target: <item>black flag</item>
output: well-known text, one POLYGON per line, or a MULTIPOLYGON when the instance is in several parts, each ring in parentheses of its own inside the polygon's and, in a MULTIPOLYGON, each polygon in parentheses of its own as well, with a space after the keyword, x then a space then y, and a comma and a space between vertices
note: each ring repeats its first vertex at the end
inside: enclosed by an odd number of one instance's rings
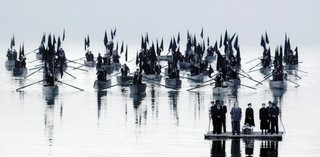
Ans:
POLYGON ((180 44, 180 32, 178 32, 177 43, 180 44))
POLYGON ((200 34, 200 37, 203 38, 203 26, 200 34))
POLYGON ((263 37, 264 36, 261 36, 261 40, 260 44, 264 49, 265 47, 265 41, 263 37))
POLYGON ((62 41, 66 40, 65 39, 65 28, 63 31, 63 34, 62 41))
POLYGON ((126 45, 125 58, 126 63, 127 61, 128 49, 128 45, 126 45))
POLYGON ((45 42, 45 34, 44 34, 41 41, 41 44, 44 44, 45 42))
POLYGON ((265 40, 268 45, 269 43, 269 41, 268 36, 266 31, 265 34, 265 40))
POLYGON ((123 40, 121 46, 120 51, 120 53, 121 55, 124 50, 124 45, 123 47, 124 43, 123 40))
POLYGON ((108 41, 107 32, 105 31, 104 41, 104 45, 107 46, 108 41))

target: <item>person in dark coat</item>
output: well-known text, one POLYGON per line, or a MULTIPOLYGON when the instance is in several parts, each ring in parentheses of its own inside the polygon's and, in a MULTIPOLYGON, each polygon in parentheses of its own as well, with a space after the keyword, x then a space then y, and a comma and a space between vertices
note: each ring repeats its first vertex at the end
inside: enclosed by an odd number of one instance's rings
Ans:
POLYGON ((278 117, 280 113, 279 107, 277 107, 276 103, 273 103, 272 107, 270 108, 269 113, 271 120, 271 134, 276 133, 277 135, 279 131, 278 127, 279 129, 278 124, 278 117))
POLYGON ((252 105, 250 102, 248 105, 248 108, 246 109, 245 116, 245 120, 244 124, 247 125, 251 126, 255 126, 254 119, 254 112, 252 108, 251 109, 252 105))
POLYGON ((266 107, 266 108, 268 112, 268 133, 271 133, 271 118, 269 113, 272 106, 272 102, 270 100, 268 103, 268 107, 266 107))
POLYGON ((222 101, 221 100, 221 105, 223 113, 222 116, 222 124, 223 132, 226 133, 226 120, 227 106, 223 104, 225 103, 222 101))
POLYGON ((267 130, 269 129, 269 121, 268 123, 269 119, 268 110, 269 109, 265 108, 265 103, 262 103, 262 107, 260 108, 259 113, 260 125, 261 135, 263 135, 263 131, 265 130, 265 134, 267 134, 267 130))
POLYGON ((236 102, 235 101, 234 106, 231 110, 230 114, 231 114, 232 129, 232 133, 234 136, 236 131, 239 136, 240 134, 240 123, 242 115, 242 113, 241 109, 238 104, 238 102, 236 102))
POLYGON ((210 108, 210 113, 212 121, 213 129, 213 133, 217 132, 216 131, 215 132, 216 128, 215 113, 214 113, 216 106, 215 102, 213 101, 211 101, 211 105, 212 105, 210 108))
POLYGON ((222 110, 221 106, 219 102, 215 105, 218 107, 214 108, 214 114, 215 124, 216 126, 215 133, 220 134, 221 134, 222 130, 222 122, 223 108, 222 110))

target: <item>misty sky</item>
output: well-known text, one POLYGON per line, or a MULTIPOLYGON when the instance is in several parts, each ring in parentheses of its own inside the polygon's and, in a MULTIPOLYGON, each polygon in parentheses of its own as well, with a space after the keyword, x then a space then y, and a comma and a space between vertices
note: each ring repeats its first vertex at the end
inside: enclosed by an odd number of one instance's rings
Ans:
POLYGON ((293 45, 306 46, 319 46, 320 40, 318 36, 320 35, 320 1, 316 0, 270 0, 266 1, 248 0, 207 0, 203 1, 193 0, 126 0, 26 0, 2 0, 0 7, 0 19, 1 23, 0 36, 0 50, 2 51, 7 49, 9 45, 11 36, 14 34, 18 43, 25 42, 26 45, 34 42, 39 43, 44 32, 61 35, 64 28, 66 29, 67 42, 79 43, 79 46, 83 46, 84 37, 89 34, 93 44, 103 45, 103 41, 104 32, 117 27, 117 39, 121 41, 123 40, 130 45, 140 45, 141 34, 149 33, 149 38, 153 40, 164 37, 165 43, 168 43, 171 37, 181 33, 182 43, 186 38, 186 34, 187 30, 199 36, 202 26, 204 29, 204 37, 209 36, 211 41, 217 40, 226 29, 231 33, 235 33, 239 34, 239 42, 240 46, 259 46, 261 34, 267 30, 272 45, 283 44, 284 38, 284 33, 288 34, 293 45))

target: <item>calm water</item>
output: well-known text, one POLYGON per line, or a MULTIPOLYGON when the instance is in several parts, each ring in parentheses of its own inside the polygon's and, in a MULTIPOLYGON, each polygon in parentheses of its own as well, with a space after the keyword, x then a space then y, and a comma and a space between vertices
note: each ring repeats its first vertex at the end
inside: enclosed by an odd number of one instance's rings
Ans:
MULTIPOLYGON (((255 86, 257 83, 242 77, 242 84, 258 88, 255 90, 243 87, 222 98, 230 111, 233 101, 238 101, 243 111, 250 101, 253 105, 255 113, 256 131, 259 127, 258 113, 261 103, 276 99, 280 102, 282 126, 279 122, 280 131, 286 131, 282 141, 241 140, 226 140, 218 141, 204 140, 204 135, 208 130, 208 110, 210 106, 210 100, 218 99, 212 95, 212 87, 208 86, 190 92, 185 91, 197 84, 183 78, 182 88, 178 90, 172 90, 156 84, 148 84, 146 95, 139 97, 130 96, 129 88, 116 86, 102 92, 95 91, 92 86, 95 79, 95 69, 85 68, 88 72, 70 69, 66 71, 78 78, 75 79, 65 73, 62 81, 86 90, 82 92, 65 85, 59 85, 60 93, 56 96, 51 98, 43 95, 40 83, 26 88, 21 92, 16 92, 15 88, 35 82, 41 79, 41 72, 37 73, 23 80, 12 77, 10 72, 5 69, 5 53, 1 51, 0 64, 1 82, 3 83, 0 90, 1 95, 0 114, 0 156, 209 156, 224 155, 245 156, 251 154, 255 156, 267 153, 282 156, 320 156, 320 123, 318 123, 320 107, 318 98, 320 74, 318 61, 320 48, 311 47, 300 47, 301 64, 300 69, 309 73, 296 72, 302 79, 291 77, 291 79, 301 85, 297 89, 294 84, 288 83, 288 89, 284 92, 272 92, 269 88, 267 80, 263 85, 255 86)), ((252 62, 246 65, 246 62, 258 57, 261 53, 260 47, 254 48, 242 48, 242 68, 247 71, 258 62, 252 62)), ((79 52, 68 51, 67 54, 70 60, 79 58, 79 52)), ((263 75, 258 72, 249 73, 255 80, 263 80, 263 75)), ((227 115, 227 130, 230 130, 230 116, 227 115)), ((27 67, 31 68, 41 62, 28 63, 27 67)), ((27 59, 31 61, 35 59, 35 54, 30 54, 27 59)), ((129 68, 134 69, 135 65, 131 63, 129 68)), ((78 66, 70 63, 69 66, 78 66)), ((117 81, 114 78, 112 85, 117 81)), ((160 84, 164 84, 163 78, 160 84)))

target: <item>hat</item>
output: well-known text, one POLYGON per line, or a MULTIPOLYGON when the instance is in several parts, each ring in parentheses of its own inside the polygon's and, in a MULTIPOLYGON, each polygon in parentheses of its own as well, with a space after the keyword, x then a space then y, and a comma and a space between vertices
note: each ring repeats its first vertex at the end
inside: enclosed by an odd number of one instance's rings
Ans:
POLYGON ((253 104, 249 103, 248 102, 248 106, 253 104))
POLYGON ((216 102, 212 101, 211 100, 211 104, 214 104, 216 102))

